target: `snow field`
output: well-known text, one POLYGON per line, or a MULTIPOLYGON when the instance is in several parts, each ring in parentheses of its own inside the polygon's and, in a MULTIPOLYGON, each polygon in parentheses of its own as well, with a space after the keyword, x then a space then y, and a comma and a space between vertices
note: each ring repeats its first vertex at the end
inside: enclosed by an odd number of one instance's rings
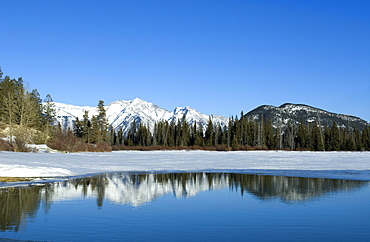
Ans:
POLYGON ((200 171, 240 172, 244 173, 289 176, 324 178, 360 180, 370 180, 370 152, 300 152, 278 151, 247 151, 225 152, 203 151, 117 151, 109 153, 30 153, 0 152, 0 176, 5 177, 67 177, 112 172, 130 172, 173 171, 177 172, 200 171))

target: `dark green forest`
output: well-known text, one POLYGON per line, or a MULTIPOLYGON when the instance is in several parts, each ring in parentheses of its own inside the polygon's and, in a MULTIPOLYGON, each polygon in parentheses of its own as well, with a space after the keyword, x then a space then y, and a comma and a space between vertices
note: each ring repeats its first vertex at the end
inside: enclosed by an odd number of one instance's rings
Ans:
POLYGON ((213 123, 211 119, 205 127, 195 122, 190 124, 186 120, 186 115, 181 120, 163 121, 155 123, 153 128, 139 121, 134 121, 130 126, 129 132, 125 133, 121 130, 115 130, 109 126, 103 101, 99 101, 97 107, 98 115, 90 117, 86 111, 82 120, 76 119, 73 130, 63 130, 60 125, 56 125, 55 110, 51 96, 47 95, 45 99, 41 99, 37 89, 30 91, 26 88, 22 78, 15 79, 8 76, 4 77, 0 67, 0 135, 4 138, 0 140, 0 150, 23 151, 30 151, 27 147, 26 143, 47 143, 50 148, 68 152, 87 151, 107 151, 125 149, 149 150, 154 149, 200 149, 226 151, 233 150, 297 150, 320 151, 370 151, 370 125, 360 129, 356 127, 338 127, 336 122, 323 127, 314 122, 303 122, 297 123, 291 122, 286 125, 273 126, 271 119, 252 119, 241 113, 240 117, 231 117, 227 126, 222 127, 217 123, 213 123))
POLYGON ((210 119, 207 126, 204 131, 202 126, 195 123, 189 126, 184 117, 176 122, 161 121, 155 124, 153 132, 151 132, 149 127, 141 123, 133 122, 127 135, 125 137, 122 131, 115 132, 111 129, 110 133, 110 143, 118 149, 128 147, 190 147, 202 149, 219 150, 296 150, 323 151, 365 151, 370 150, 370 126, 360 130, 353 128, 339 128, 334 121, 331 126, 319 127, 316 122, 295 124, 291 123, 284 127, 277 128, 273 126, 271 119, 263 120, 252 120, 241 114, 241 118, 230 118, 228 127, 222 127, 218 124, 213 124, 210 119))

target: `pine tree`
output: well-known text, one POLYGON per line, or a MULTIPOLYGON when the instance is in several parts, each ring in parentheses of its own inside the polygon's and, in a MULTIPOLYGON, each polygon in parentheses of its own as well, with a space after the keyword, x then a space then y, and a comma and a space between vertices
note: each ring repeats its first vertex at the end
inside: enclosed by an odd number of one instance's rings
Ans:
POLYGON ((347 150, 347 134, 346 129, 342 128, 338 128, 339 138, 338 145, 339 143, 339 150, 347 150))
POLYGON ((257 146, 260 147, 265 147, 264 132, 263 127, 264 119, 262 115, 261 117, 258 121, 257 142, 257 146))
POLYGON ((80 121, 78 117, 76 117, 76 119, 73 124, 73 131, 74 135, 78 137, 78 138, 82 138, 83 136, 83 125, 81 121, 80 121))
POLYGON ((215 125, 214 141, 214 146, 217 146, 221 144, 222 140, 222 129, 220 124, 218 122, 216 126, 215 125))
POLYGON ((247 130, 246 145, 253 146, 255 138, 255 122, 251 121, 253 120, 248 119, 247 122, 247 130))
POLYGON ((274 133, 271 119, 269 117, 264 123, 265 139, 266 148, 271 149, 275 148, 274 143, 274 133))
POLYGON ((137 145, 144 146, 150 146, 151 144, 151 135, 149 130, 149 126, 150 125, 146 126, 140 122, 139 125, 137 133, 137 145))
POLYGON ((123 130, 121 129, 119 129, 117 135, 117 137, 118 141, 117 141, 119 145, 125 144, 124 143, 123 134, 123 130))
POLYGON ((197 132, 196 128, 197 129, 196 121, 194 121, 193 125, 190 126, 190 146, 194 146, 195 144, 196 136, 197 132))
POLYGON ((181 124, 179 119, 178 118, 177 123, 175 126, 174 135, 174 146, 179 146, 180 144, 181 128, 181 124))
POLYGON ((47 94, 45 100, 44 98, 44 103, 42 107, 42 114, 43 112, 42 118, 42 122, 41 120, 42 125, 42 129, 44 132, 44 138, 45 144, 53 131, 54 127, 56 114, 55 105, 53 102, 53 99, 52 99, 50 94, 47 94))
POLYGON ((157 146, 158 131, 157 124, 155 121, 153 132, 152 139, 152 144, 153 146, 157 146))
POLYGON ((240 129, 241 135, 240 133, 241 139, 240 141, 242 146, 246 145, 247 141, 247 119, 244 115, 244 113, 245 112, 241 111, 239 123, 240 123, 240 129))
POLYGON ((303 122, 303 120, 302 119, 298 127, 296 139, 295 144, 296 142, 296 147, 299 149, 304 149, 308 148, 307 145, 307 131, 306 126, 303 122))
POLYGON ((332 151, 339 151, 341 147, 340 146, 339 130, 336 124, 336 122, 333 122, 331 129, 331 147, 332 151))
POLYGON ((354 136, 352 132, 346 135, 346 139, 345 139, 346 141, 345 150, 350 151, 355 151, 356 149, 355 137, 354 136))
POLYGON ((153 145, 153 137, 150 131, 150 127, 149 122, 146 127, 146 142, 147 146, 149 146, 153 145))
POLYGON ((313 125, 311 139, 311 149, 315 151, 323 151, 324 149, 324 144, 322 142, 321 134, 320 129, 316 122, 314 122, 313 125))
POLYGON ((329 151, 332 150, 331 137, 331 131, 328 126, 325 126, 324 131, 324 142, 325 150, 329 151))
POLYGON ((237 116, 236 115, 234 122, 233 121, 233 126, 231 130, 231 136, 233 140, 234 138, 234 146, 237 145, 237 147, 242 143, 242 139, 241 124, 237 116))
POLYGON ((198 126, 196 122, 194 122, 192 131, 192 135, 193 143, 192 145, 199 146, 204 146, 203 129, 203 127, 200 123, 198 126))
POLYGON ((188 122, 186 120, 186 115, 184 114, 181 120, 181 125, 180 142, 180 146, 189 146, 190 144, 190 130, 188 122))
POLYGON ((363 147, 360 131, 357 128, 356 126, 354 129, 354 137, 356 146, 356 150, 359 151, 360 151, 364 148, 363 147))
POLYGON ((138 144, 137 139, 138 126, 136 122, 136 120, 135 119, 132 123, 127 135, 127 145, 130 146, 134 146, 138 144))
POLYGON ((91 119, 91 131, 90 142, 94 144, 100 143, 99 142, 100 134, 100 130, 99 128, 97 116, 93 115, 91 119))
POLYGON ((175 139, 176 133, 176 125, 174 120, 173 118, 168 126, 166 134, 167 134, 167 142, 168 146, 172 147, 176 145, 175 141, 176 137, 175 139))
POLYGON ((91 122, 89 118, 88 111, 85 110, 85 112, 83 116, 82 125, 82 136, 86 143, 90 143, 91 141, 91 132, 92 134, 91 126, 92 128, 91 122))
POLYGON ((109 124, 106 115, 106 111, 104 105, 104 101, 100 100, 99 101, 97 107, 98 115, 97 113, 96 120, 96 127, 94 127, 96 134, 96 143, 105 142, 107 142, 108 138, 108 128, 109 124))
POLYGON ((289 122, 284 133, 283 142, 285 147, 289 148, 291 150, 295 150, 296 147, 295 144, 296 137, 295 136, 296 129, 293 123, 289 122))
POLYGON ((223 145, 227 146, 228 142, 228 127, 226 126, 225 125, 222 131, 221 140, 220 144, 221 143, 223 145))
POLYGON ((156 137, 156 145, 162 146, 160 145, 164 146, 164 133, 165 131, 163 130, 164 122, 162 121, 160 121, 155 123, 155 129, 154 129, 156 133, 154 134, 156 137))
POLYGON ((233 151, 237 150, 237 149, 239 145, 238 139, 235 133, 232 138, 231 144, 232 150, 235 150, 233 151))
POLYGON ((230 148, 231 144, 232 134, 232 127, 234 122, 232 117, 230 118, 229 119, 227 131, 227 135, 226 136, 227 140, 226 143, 228 148, 230 148))
POLYGON ((213 140, 214 142, 214 136, 213 123, 210 117, 208 123, 208 124, 205 134, 205 142, 206 146, 212 146, 214 145, 213 140))
POLYGON ((370 149, 370 125, 369 127, 365 127, 362 132, 361 137, 363 148, 364 150, 369 151, 370 149))

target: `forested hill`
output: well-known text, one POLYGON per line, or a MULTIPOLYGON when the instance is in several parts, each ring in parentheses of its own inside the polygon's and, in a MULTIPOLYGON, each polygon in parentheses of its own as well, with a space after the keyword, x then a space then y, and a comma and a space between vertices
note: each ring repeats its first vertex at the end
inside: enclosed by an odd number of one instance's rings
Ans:
POLYGON ((281 126, 284 127, 290 124, 299 125, 302 121, 304 124, 316 122, 320 127, 331 126, 336 121, 337 126, 341 128, 356 128, 360 130, 369 125, 366 121, 360 118, 348 115, 332 113, 321 109, 302 104, 286 103, 278 107, 267 105, 260 106, 253 110, 247 113, 245 116, 252 119, 256 120, 265 119, 263 120, 271 119, 273 125, 276 129, 281 126))

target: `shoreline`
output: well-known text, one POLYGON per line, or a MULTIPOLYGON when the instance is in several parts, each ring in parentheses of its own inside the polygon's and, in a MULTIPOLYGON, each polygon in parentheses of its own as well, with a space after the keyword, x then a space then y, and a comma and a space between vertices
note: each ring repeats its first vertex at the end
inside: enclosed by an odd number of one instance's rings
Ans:
POLYGON ((33 178, 19 177, 0 177, 0 182, 17 182, 28 181, 32 181, 33 178))

